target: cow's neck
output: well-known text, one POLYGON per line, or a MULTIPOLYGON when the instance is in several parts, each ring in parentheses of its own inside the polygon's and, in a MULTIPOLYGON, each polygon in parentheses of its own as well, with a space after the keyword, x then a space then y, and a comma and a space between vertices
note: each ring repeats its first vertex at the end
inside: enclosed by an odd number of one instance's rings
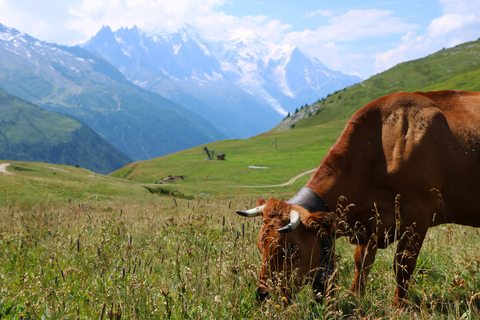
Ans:
POLYGON ((355 119, 350 121, 341 136, 322 161, 316 171, 305 185, 323 198, 330 208, 336 211, 339 200, 345 197, 349 203, 355 204, 355 211, 360 211, 365 210, 365 205, 371 206, 370 199, 366 199, 366 194, 369 190, 365 190, 366 182, 371 179, 373 170, 377 170, 376 166, 384 161, 381 157, 383 151, 382 146, 382 133, 376 124, 378 120, 376 116, 365 119, 355 119))

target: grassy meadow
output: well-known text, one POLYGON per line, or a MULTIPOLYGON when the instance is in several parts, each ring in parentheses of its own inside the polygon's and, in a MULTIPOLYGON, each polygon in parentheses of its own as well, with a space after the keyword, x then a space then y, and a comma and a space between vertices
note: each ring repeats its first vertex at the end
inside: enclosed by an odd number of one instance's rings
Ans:
MULTIPOLYGON (((257 302, 255 290, 261 263, 256 241, 261 219, 247 219, 234 214, 235 210, 253 207, 257 197, 289 198, 306 182, 310 174, 287 186, 262 188, 228 187, 234 185, 281 184, 301 172, 316 166, 344 124, 316 128, 331 133, 331 138, 318 137, 319 151, 306 143, 293 153, 294 139, 270 133, 249 139, 250 146, 241 140, 222 141, 209 146, 227 154, 227 161, 206 161, 199 147, 161 158, 135 164, 109 176, 102 176, 81 168, 29 162, 12 162, 6 169, 14 175, 0 175, 0 319, 317 319, 328 318, 351 319, 456 319, 461 318, 474 319, 480 316, 479 229, 445 225, 430 230, 412 279, 408 306, 400 310, 392 306, 395 289, 392 265, 395 246, 379 251, 364 295, 359 296, 349 291, 354 276, 353 247, 344 238, 337 241, 336 249, 339 280, 335 294, 320 303, 316 303, 309 285, 304 286, 288 304, 277 291, 264 303, 257 302), (186 178, 170 186, 155 184, 156 180, 169 173, 186 174, 186 178), (271 169, 245 171, 248 165, 267 166, 271 169), (308 157, 315 157, 311 164, 299 164, 308 157), (147 188, 173 192, 151 192, 147 188), (182 167, 182 163, 189 161, 191 165, 182 167), (272 144, 277 138, 277 148, 272 144)), ((315 139, 315 128, 298 130, 306 140, 315 139)))
POLYGON ((260 256, 255 245, 260 219, 247 219, 236 215, 233 209, 250 207, 255 199, 250 195, 238 193, 230 196, 213 196, 189 200, 170 197, 150 196, 111 201, 107 200, 88 199, 61 204, 39 203, 31 207, 2 206, 0 212, 0 319, 294 319, 351 318, 378 319, 456 319, 460 318, 475 319, 480 316, 479 235, 480 230, 456 226, 441 226, 431 230, 425 243, 412 281, 407 308, 399 310, 391 305, 395 289, 392 267, 394 247, 379 252, 364 295, 358 296, 348 290, 353 280, 353 247, 343 239, 337 241, 336 251, 339 280, 335 294, 321 303, 315 303, 310 287, 306 286, 287 304, 280 293, 274 294, 265 303, 258 303, 255 294, 256 283, 260 265, 260 256))

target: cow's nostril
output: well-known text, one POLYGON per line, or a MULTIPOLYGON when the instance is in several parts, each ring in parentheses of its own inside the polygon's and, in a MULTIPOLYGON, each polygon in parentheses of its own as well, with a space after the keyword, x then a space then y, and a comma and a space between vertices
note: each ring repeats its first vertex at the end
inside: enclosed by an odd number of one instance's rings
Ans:
POLYGON ((264 301, 268 296, 268 291, 263 291, 262 288, 258 288, 257 291, 258 296, 260 300, 260 301, 264 301))

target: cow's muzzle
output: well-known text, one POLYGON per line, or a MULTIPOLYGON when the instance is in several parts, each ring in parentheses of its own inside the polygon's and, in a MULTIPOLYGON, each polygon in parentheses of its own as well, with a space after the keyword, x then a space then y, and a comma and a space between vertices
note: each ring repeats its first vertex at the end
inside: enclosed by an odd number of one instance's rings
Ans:
POLYGON ((258 287, 257 290, 257 295, 260 301, 262 302, 269 296, 269 292, 263 288, 262 287, 258 287))

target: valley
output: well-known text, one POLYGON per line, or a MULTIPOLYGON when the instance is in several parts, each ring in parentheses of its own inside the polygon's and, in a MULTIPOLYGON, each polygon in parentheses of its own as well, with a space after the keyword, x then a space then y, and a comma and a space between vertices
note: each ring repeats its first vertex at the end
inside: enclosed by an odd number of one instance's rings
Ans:
POLYGON ((140 162, 134 162, 108 175, 102 175, 80 168, 70 166, 31 162, 11 162, 2 161, 4 167, 6 163, 12 163, 5 169, 14 175, 1 175, 3 186, 0 192, 4 197, 0 198, 0 205, 16 205, 33 204, 41 202, 63 202, 67 199, 81 201, 95 195, 103 200, 143 198, 152 196, 145 186, 155 189, 162 189, 169 193, 180 193, 189 198, 201 198, 207 195, 232 195, 238 192, 253 194, 267 194, 273 190, 283 193, 292 194, 308 180, 309 175, 302 176, 291 184, 286 184, 292 177, 315 168, 343 128, 344 121, 295 132, 280 132, 268 133, 245 140, 225 140, 210 144, 209 149, 221 150, 226 156, 226 160, 206 160, 202 146, 181 151, 167 156, 140 162), (173 183, 159 183, 162 179, 170 175, 181 175, 186 178, 173 183), (268 166, 266 170, 249 169, 251 165, 268 166), (252 187, 242 190, 243 185, 252 187), (277 138, 277 149, 273 144, 277 138), (299 139, 308 135, 309 139, 299 139))

